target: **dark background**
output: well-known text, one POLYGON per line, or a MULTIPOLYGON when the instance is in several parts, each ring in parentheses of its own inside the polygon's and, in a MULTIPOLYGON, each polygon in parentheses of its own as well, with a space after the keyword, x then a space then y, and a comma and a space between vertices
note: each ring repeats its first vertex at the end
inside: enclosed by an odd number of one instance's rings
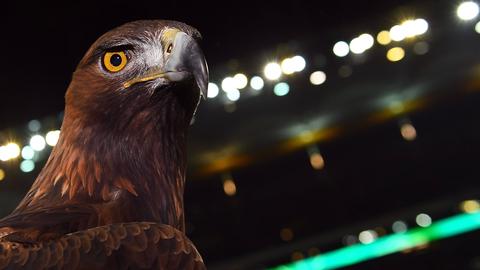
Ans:
MULTIPOLYGON (((416 214, 427 211, 434 220, 457 214, 461 200, 478 198, 479 182, 478 157, 480 150, 478 74, 480 35, 473 30, 476 21, 460 22, 454 14, 458 1, 250 1, 208 3, 204 1, 133 2, 54 4, 5 6, 1 11, 0 126, 2 138, 14 138, 24 145, 31 134, 25 128, 29 120, 38 119, 48 123, 44 128, 60 128, 58 114, 63 110, 65 90, 77 63, 99 35, 123 23, 139 19, 172 19, 185 22, 199 29, 204 38, 203 45, 213 81, 219 85, 224 76, 242 72, 250 76, 262 73, 263 65, 269 61, 297 54, 305 57, 308 67, 302 72, 286 78, 292 89, 286 97, 275 97, 269 83, 259 95, 243 94, 232 112, 227 112, 225 98, 219 97, 202 103, 191 132, 189 177, 186 192, 187 232, 211 269, 248 269, 272 266, 291 261, 293 252, 301 252, 304 257, 344 246, 343 237, 366 229, 383 228, 390 234, 392 222, 401 218, 414 228, 416 214), (417 40, 394 43, 406 49, 406 58, 397 63, 388 62, 384 54, 393 45, 383 46, 376 43, 372 49, 360 56, 335 57, 330 49, 337 40, 350 40, 364 31, 373 35, 409 17, 426 18, 430 25, 429 32, 417 40), (301 132, 312 129, 316 131, 333 130, 329 135, 295 147, 285 148, 286 142, 296 139, 301 132), (317 171, 310 166, 307 148, 312 145, 317 146, 325 160, 325 168, 317 171), (409 122, 415 127, 418 135, 414 141, 405 141, 400 134, 400 125, 409 122), (308 80, 309 73, 321 69, 327 73, 327 83, 313 87, 308 80), (237 189, 235 196, 227 196, 223 191, 222 182, 228 174, 234 179, 237 189), (417 41, 427 41, 431 48, 426 55, 414 55, 413 47, 417 41), (347 79, 338 75, 338 69, 346 64, 354 71, 347 79), (285 228, 293 230, 293 240, 283 241, 279 232, 285 228), (404 104, 404 110, 389 114, 389 108, 399 102, 404 104)), ((472 233, 435 242, 426 248, 413 252, 396 254, 350 267, 365 269, 480 269, 480 259, 476 250, 479 232, 472 233)), ((0 184, 0 213, 7 214, 21 198, 41 168, 41 160, 34 172, 26 174, 18 171, 18 161, 0 164, 8 175, 0 184)))

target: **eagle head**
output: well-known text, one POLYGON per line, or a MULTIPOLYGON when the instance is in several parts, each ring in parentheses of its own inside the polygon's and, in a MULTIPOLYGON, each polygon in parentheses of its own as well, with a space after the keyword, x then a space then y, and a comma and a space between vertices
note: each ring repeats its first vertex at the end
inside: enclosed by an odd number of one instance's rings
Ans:
POLYGON ((181 125, 189 123, 198 105, 201 95, 206 96, 208 83, 208 70, 204 55, 198 43, 201 38, 200 34, 195 28, 176 21, 154 20, 131 22, 116 28, 103 35, 92 45, 78 65, 66 94, 66 120, 70 117, 82 122, 73 125, 90 126, 97 124, 107 127, 111 130, 124 130, 130 128, 142 128, 142 124, 161 121, 161 114, 169 114, 170 121, 175 121, 181 125))

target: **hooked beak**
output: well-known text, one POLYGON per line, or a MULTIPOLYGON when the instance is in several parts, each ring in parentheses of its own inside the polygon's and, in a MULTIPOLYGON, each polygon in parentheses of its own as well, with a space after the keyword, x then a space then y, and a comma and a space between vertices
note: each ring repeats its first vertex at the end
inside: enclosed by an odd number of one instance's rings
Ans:
POLYGON ((123 84, 126 88, 136 83, 153 80, 157 78, 164 78, 172 82, 180 82, 193 77, 201 95, 205 98, 207 97, 208 85, 208 67, 203 53, 197 42, 189 35, 180 31, 175 36, 172 51, 162 71, 140 78, 136 78, 123 84))
POLYGON ((165 70, 169 71, 166 77, 172 81, 180 81, 184 79, 182 75, 183 71, 189 73, 193 76, 202 96, 206 99, 208 88, 208 67, 203 53, 197 42, 189 35, 183 32, 178 32, 175 37, 173 51, 166 63, 165 70))

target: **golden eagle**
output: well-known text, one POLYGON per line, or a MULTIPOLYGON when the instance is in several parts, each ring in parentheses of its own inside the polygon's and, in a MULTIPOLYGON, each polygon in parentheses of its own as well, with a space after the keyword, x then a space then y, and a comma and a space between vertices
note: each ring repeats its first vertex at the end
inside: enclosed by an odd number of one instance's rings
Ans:
POLYGON ((205 269, 202 259, 193 244, 185 235, 183 194, 186 168, 186 140, 188 128, 202 95, 206 95, 208 83, 208 70, 204 56, 199 46, 200 33, 191 26, 175 21, 153 20, 131 22, 107 32, 92 45, 76 68, 66 94, 65 114, 60 137, 47 162, 26 196, 11 214, 0 220, 0 269, 205 269))

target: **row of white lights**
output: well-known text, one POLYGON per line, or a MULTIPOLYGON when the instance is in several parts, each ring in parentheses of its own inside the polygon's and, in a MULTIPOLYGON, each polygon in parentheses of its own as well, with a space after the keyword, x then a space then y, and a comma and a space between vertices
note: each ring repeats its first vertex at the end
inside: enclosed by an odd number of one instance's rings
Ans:
MULTIPOLYGON (((406 38, 410 38, 422 35, 428 31, 428 22, 424 19, 421 18, 417 19, 412 19, 404 21, 402 24, 394 25, 389 31, 385 30, 380 31, 377 35, 377 42, 382 45, 386 45, 392 41, 401 41, 406 38)), ((364 33, 353 39, 348 43, 345 41, 338 41, 333 47, 333 52, 337 57, 346 57, 350 52, 354 54, 361 54, 374 46, 374 37, 368 33, 364 33)))
MULTIPOLYGON (((405 39, 411 38, 425 34, 429 28, 428 22, 422 18, 407 20, 400 24, 392 26, 389 30, 383 30, 378 33, 376 37, 378 43, 385 46, 393 41, 399 42, 405 39)), ((267 63, 264 68, 264 76, 267 80, 276 81, 280 79, 282 74, 289 75, 303 71, 306 65, 305 59, 298 55, 293 57, 285 59, 279 63, 275 62, 267 63)), ((339 41, 333 45, 333 53, 339 57, 344 57, 351 53, 354 54, 361 54, 373 47, 375 40, 371 34, 364 33, 352 39, 348 44, 346 41, 339 41)), ((249 83, 246 74, 239 73, 235 75, 227 77, 221 82, 221 88, 225 93, 227 98, 231 101, 237 101, 241 96, 240 90, 246 88, 249 83)), ((459 19, 467 21, 473 19, 479 15, 479 8, 478 4, 472 1, 467 1, 460 4, 457 9, 457 15, 459 19)), ((403 49, 399 47, 394 47, 389 50, 387 57, 390 61, 395 62, 403 58, 405 53, 403 49)), ((324 83, 326 79, 325 73, 321 71, 315 71, 310 76, 310 82, 314 85, 319 85, 324 83)), ((263 89, 265 83, 263 78, 259 76, 253 76, 250 80, 250 87, 254 90, 258 91, 263 89)), ((288 83, 283 82, 279 82, 274 87, 274 93, 279 96, 287 95, 289 89, 288 83)), ((219 86, 213 82, 209 84, 208 98, 216 98, 220 92, 219 86)), ((475 29, 480 33, 480 22, 475 29)))
MULTIPOLYGON (((306 66, 306 62, 303 56, 297 55, 295 56, 283 59, 280 63, 276 62, 271 62, 266 64, 263 71, 265 79, 272 81, 276 81, 280 79, 282 75, 291 75, 304 70, 306 66)), ((334 54, 340 57, 344 57, 351 52, 355 54, 360 54, 373 47, 375 41, 372 35, 365 33, 353 39, 349 44, 343 41, 338 42, 334 45, 333 50, 334 54)), ((391 30, 392 39, 399 41, 404 38, 424 34, 428 29, 428 23, 423 19, 407 20, 400 25, 393 26, 391 30), (405 36, 401 39, 400 35, 405 36)), ((246 88, 249 83, 246 75, 242 73, 237 73, 236 75, 227 77, 223 79, 220 86, 225 93, 227 98, 231 101, 237 101, 240 97, 240 90, 246 88)), ((314 85, 322 85, 326 80, 326 74, 322 71, 314 71, 310 76, 310 82, 314 85)), ((250 87, 254 90, 258 91, 263 89, 265 83, 263 78, 259 76, 253 76, 250 80, 250 87)), ((279 82, 274 87, 274 93, 278 96, 282 96, 288 94, 289 90, 289 85, 285 82, 279 82)), ((216 98, 220 92, 220 87, 211 81, 208 88, 208 98, 216 98)))
MULTIPOLYGON (((389 31, 385 30, 380 31, 377 35, 377 41, 382 45, 386 45, 393 41, 399 42, 407 38, 411 38, 425 34, 429 28, 428 22, 425 19, 419 18, 417 19, 409 19, 400 24, 392 26, 389 31)), ((354 54, 360 54, 371 48, 374 44, 373 36, 367 33, 364 33, 353 39, 349 43, 342 41, 337 42, 333 47, 333 52, 337 57, 346 57, 350 52, 354 54)), ((478 16, 480 10, 478 4, 472 1, 466 1, 459 5, 456 12, 459 19, 464 21, 468 21, 472 20, 478 16)), ((477 23, 476 29, 480 34, 480 24, 477 23)))
MULTIPOLYGON (((371 229, 369 230, 365 230, 360 232, 357 237, 359 242, 363 244, 369 244, 375 241, 379 236, 377 231, 371 229)), ((419 226, 425 228, 431 226, 432 222, 432 218, 427 214, 421 213, 416 216, 415 222, 419 226)), ((407 231, 408 227, 407 223, 401 220, 396 220, 392 225, 392 231, 395 233, 403 233, 407 231)), ((352 244, 356 242, 356 238, 354 236, 350 236, 345 239, 346 244, 352 244)))
MULTIPOLYGON (((262 77, 258 75, 251 77, 249 81, 246 75, 242 73, 238 73, 233 76, 229 76, 223 79, 219 87, 218 85, 212 82, 208 84, 208 98, 216 98, 220 92, 220 87, 225 93, 227 98, 231 101, 237 101, 240 97, 240 90, 244 89, 249 85, 253 90, 258 91, 262 90, 265 85, 265 81, 262 77)), ((265 79, 270 81, 276 81, 280 79, 282 75, 291 75, 303 71, 306 66, 306 62, 303 56, 297 55, 292 57, 283 59, 280 63, 272 62, 266 64, 263 71, 265 79)), ((315 71, 310 76, 310 80, 313 85, 319 85, 324 83, 326 79, 326 74, 322 71, 315 71)), ((274 93, 278 96, 283 96, 289 93, 290 86, 285 82, 277 82, 274 87, 274 93)))
MULTIPOLYGON (((304 70, 306 66, 306 61, 302 56, 298 55, 290 58, 283 59, 280 63, 276 62, 267 63, 264 68, 264 76, 267 80, 276 81, 280 79, 282 75, 291 75, 304 70)), ((351 52, 355 54, 360 54, 373 47, 375 41, 372 35, 365 33, 353 39, 349 44, 344 41, 340 41, 335 44, 333 48, 334 54, 340 57, 346 56, 351 52)), ((411 37, 425 33, 428 29, 428 23, 423 19, 407 20, 400 25, 393 26, 390 32, 393 40, 399 41, 406 37, 411 37)), ((239 73, 233 76, 229 76, 222 80, 221 85, 221 89, 226 93, 226 97, 231 101, 237 101, 240 97, 240 90, 246 88, 249 83, 246 74, 239 73)), ((326 74, 322 71, 314 71, 310 76, 310 82, 314 85, 322 85, 326 80, 326 74)), ((259 76, 253 76, 250 80, 250 87, 254 90, 258 91, 263 89, 265 83, 263 78, 259 76)), ((287 95, 289 89, 288 83, 283 82, 279 82, 274 87, 274 93, 279 96, 287 95)), ((214 98, 218 96, 220 89, 218 85, 213 82, 209 84, 208 98, 214 98)))

